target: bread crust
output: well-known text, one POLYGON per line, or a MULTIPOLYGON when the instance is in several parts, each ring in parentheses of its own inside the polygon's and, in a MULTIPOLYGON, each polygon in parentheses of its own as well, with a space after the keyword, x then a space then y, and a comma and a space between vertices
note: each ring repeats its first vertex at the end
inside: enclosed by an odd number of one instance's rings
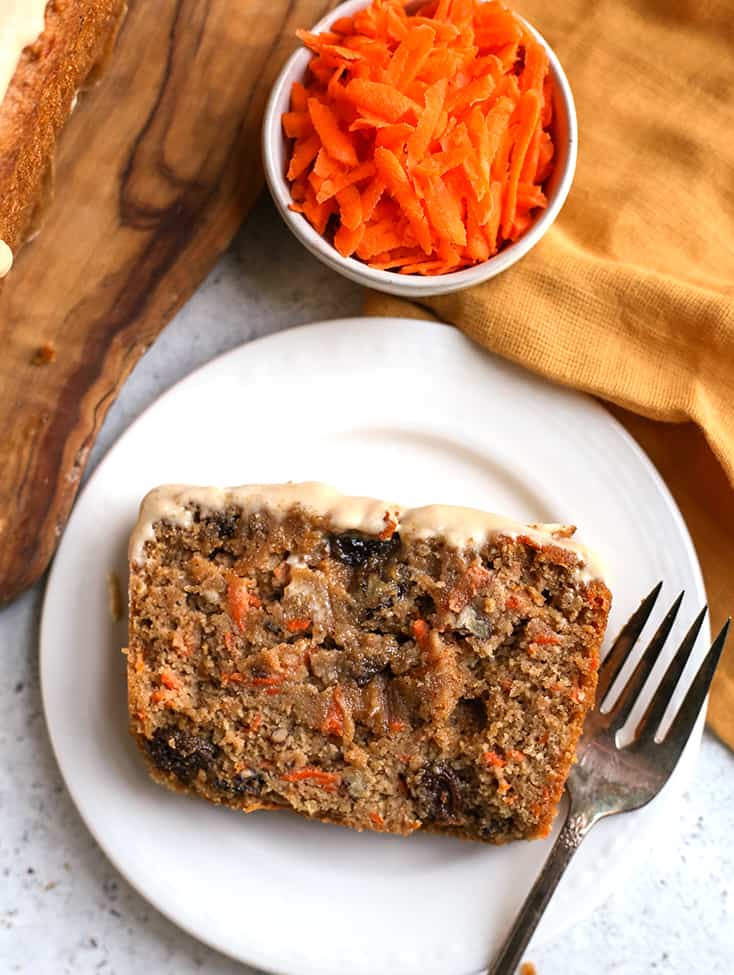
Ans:
POLYGON ((76 94, 93 76, 98 65, 103 65, 110 52, 126 9, 126 0, 49 0, 46 10, 44 31, 35 43, 25 48, 0 107, 0 236, 15 252, 35 228, 37 207, 48 197, 48 186, 59 135, 71 112, 76 94))

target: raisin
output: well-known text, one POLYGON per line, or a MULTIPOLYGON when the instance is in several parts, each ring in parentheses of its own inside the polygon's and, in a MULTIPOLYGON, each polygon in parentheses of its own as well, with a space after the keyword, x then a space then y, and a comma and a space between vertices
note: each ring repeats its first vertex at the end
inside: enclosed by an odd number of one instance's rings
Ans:
POLYGON ((416 606, 419 616, 426 620, 435 613, 435 603, 432 596, 426 593, 422 593, 416 596, 416 606))
POLYGON ((446 825, 456 823, 463 806, 461 794, 461 783, 455 772, 446 763, 437 763, 422 770, 413 791, 421 819, 439 824, 446 825))
POLYGON ((236 535, 239 524, 240 518, 239 514, 232 512, 217 512, 205 518, 207 525, 211 527, 221 539, 230 539, 236 535))
POLYGON ((188 783, 198 771, 208 769, 217 757, 218 749, 211 741, 201 736, 183 732, 177 728, 158 728, 154 733, 153 738, 146 741, 147 748, 156 767, 162 771, 171 772, 184 783, 188 783))
POLYGON ((479 835, 484 840, 492 841, 499 836, 503 836, 507 834, 509 822, 496 818, 491 818, 479 825, 479 835))
POLYGON ((263 772, 248 771, 250 772, 240 774, 229 780, 217 779, 215 783, 216 788, 223 792, 238 796, 246 795, 255 796, 259 796, 265 788, 266 782, 263 772))
POLYGON ((357 532, 347 532, 342 534, 330 536, 330 550, 333 556, 344 564, 355 568, 385 560, 397 552, 400 546, 400 537, 398 533, 394 533, 389 539, 384 540, 357 532))
POLYGON ((387 665, 384 662, 374 658, 364 658, 353 665, 350 675, 359 688, 363 687, 370 683, 373 678, 387 669, 387 665))

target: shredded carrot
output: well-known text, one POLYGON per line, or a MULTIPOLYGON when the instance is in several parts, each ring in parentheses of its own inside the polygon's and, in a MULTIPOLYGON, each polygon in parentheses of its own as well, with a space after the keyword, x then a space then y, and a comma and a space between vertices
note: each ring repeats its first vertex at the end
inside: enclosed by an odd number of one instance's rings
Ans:
POLYGON ((548 633, 541 633, 533 637, 532 642, 541 645, 557 645, 562 642, 560 636, 554 633, 550 632, 548 633))
POLYGON ((165 687, 171 690, 176 690, 180 686, 178 681, 171 671, 162 671, 160 675, 161 684, 165 687))
POLYGON ((425 620, 419 618, 413 621, 411 628, 413 636, 416 641, 421 647, 425 646, 429 635, 429 628, 425 620))
POLYGON ((229 683, 241 684, 246 683, 247 678, 242 673, 236 672, 222 672, 220 676, 221 683, 226 686, 229 683))
MULTIPOLYGON (((256 687, 277 688, 283 683, 284 679, 283 675, 271 675, 273 676, 253 677, 251 681, 252 685, 256 687)), ((232 675, 230 675, 230 680, 232 679, 232 675)))
POLYGON ((287 174, 289 180, 294 181, 305 172, 317 155, 321 145, 320 140, 318 135, 315 133, 307 138, 297 141, 294 148, 287 174))
POLYGON ((362 109, 390 122, 396 122, 412 111, 417 113, 420 109, 414 101, 390 85, 361 78, 354 78, 347 85, 345 89, 345 95, 355 106, 358 110, 362 109))
POLYGON ((336 194, 336 198, 340 211, 341 225, 351 230, 355 230, 362 225, 362 219, 361 196, 359 191, 353 184, 345 187, 336 194))
POLYGON ((374 175, 375 171, 374 163, 366 162, 347 172, 336 173, 331 177, 325 179, 317 193, 317 202, 321 204, 347 187, 360 182, 374 175))
POLYGON ((318 768, 306 766, 305 767, 282 774, 281 777, 284 781, 290 782, 309 781, 327 791, 335 791, 341 781, 341 777, 335 773, 330 773, 318 768))
POLYGON ((375 149, 375 160, 378 174, 383 180, 389 193, 398 204, 408 221, 417 241, 426 254, 430 254, 432 248, 430 230, 422 204, 416 193, 415 189, 402 164, 392 151, 383 147, 375 149))
POLYGON ((424 158, 430 142, 434 135, 445 101, 447 86, 447 78, 442 78, 426 89, 425 98, 425 106, 409 140, 407 149, 408 155, 407 161, 409 169, 413 169, 419 161, 424 158))
POLYGON ((412 274, 444 274, 485 261, 524 234, 548 202, 542 187, 553 171, 554 146, 550 133, 554 92, 546 49, 501 0, 431 0, 412 16, 399 0, 374 0, 367 8, 337 20, 323 33, 296 32, 313 54, 305 80, 292 86, 289 110, 282 115, 283 132, 292 142, 287 174, 292 196, 291 209, 302 214, 345 257, 356 257, 374 268, 412 274))
POLYGON ((380 532, 378 537, 382 540, 389 540, 394 534, 398 527, 397 512, 393 513, 386 509, 383 516, 384 529, 380 532))
POLYGON ((312 622, 311 618, 295 618, 286 622, 286 627, 289 632, 303 632, 309 628, 312 622))
POLYGON ((376 811, 371 812, 369 817, 373 824, 379 828, 384 827, 384 820, 380 813, 376 811))
POLYGON ((307 112, 299 112, 291 111, 284 114, 282 118, 283 129, 287 137, 295 139, 304 138, 311 134, 314 130, 310 117, 307 112))
POLYGON ((356 166, 358 162, 355 148, 348 135, 339 126, 337 118, 331 108, 316 98, 310 97, 308 101, 308 110, 314 127, 324 149, 335 160, 349 166, 356 166))
POLYGON ((365 227, 361 225, 353 229, 351 229, 342 224, 336 231, 334 235, 334 245, 339 252, 344 257, 349 257, 358 249, 364 237, 365 227))
POLYGON ((483 754, 484 760, 489 767, 495 767, 500 768, 506 765, 506 760, 495 751, 488 751, 483 754))
POLYGON ((340 737, 344 735, 344 712, 341 694, 338 687, 334 689, 322 726, 322 731, 326 734, 331 734, 340 737))
POLYGON ((240 630, 244 630, 246 617, 251 608, 260 608, 261 600, 250 588, 251 584, 250 580, 241 578, 232 573, 228 580, 227 591, 228 611, 230 616, 240 630))

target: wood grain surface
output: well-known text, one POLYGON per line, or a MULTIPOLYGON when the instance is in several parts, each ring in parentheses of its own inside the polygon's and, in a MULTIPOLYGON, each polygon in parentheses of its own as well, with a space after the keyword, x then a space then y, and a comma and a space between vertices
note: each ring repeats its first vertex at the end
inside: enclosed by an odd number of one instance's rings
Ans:
POLYGON ((228 244, 262 187, 259 144, 260 120, 269 89, 283 61, 295 45, 294 29, 311 25, 333 5, 325 0, 155 0, 133 0, 102 85, 82 98, 62 137, 56 168, 56 193, 39 237, 22 250, 0 296, 0 601, 9 600, 36 580, 48 564, 68 516, 91 447, 107 411, 136 361, 198 285, 228 244))

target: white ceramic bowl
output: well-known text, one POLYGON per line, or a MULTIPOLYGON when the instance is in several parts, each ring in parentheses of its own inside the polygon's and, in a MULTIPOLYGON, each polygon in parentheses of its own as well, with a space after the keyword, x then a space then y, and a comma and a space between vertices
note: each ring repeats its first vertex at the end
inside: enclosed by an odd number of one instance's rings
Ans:
MULTIPOLYGON (((304 47, 296 51, 285 64, 272 89, 265 112, 262 131, 262 153, 266 178, 273 200, 290 230, 311 253, 328 266, 356 283, 387 293, 415 299, 461 290, 489 279, 513 265, 537 244, 555 220, 568 194, 575 171, 577 151, 577 119, 573 97, 568 80, 554 52, 537 30, 524 21, 528 28, 547 51, 554 84, 554 113, 553 134, 555 149, 554 171, 546 186, 548 205, 522 237, 485 262, 455 272, 433 276, 403 275, 397 272, 374 269, 354 258, 345 258, 311 226, 303 215, 290 210, 291 194, 286 178, 288 142, 282 130, 281 115, 289 109, 291 87, 295 81, 304 79, 312 53, 304 47)), ((367 5, 366 0, 348 0, 331 11, 311 29, 315 32, 326 30, 335 19, 350 15, 367 5)))

